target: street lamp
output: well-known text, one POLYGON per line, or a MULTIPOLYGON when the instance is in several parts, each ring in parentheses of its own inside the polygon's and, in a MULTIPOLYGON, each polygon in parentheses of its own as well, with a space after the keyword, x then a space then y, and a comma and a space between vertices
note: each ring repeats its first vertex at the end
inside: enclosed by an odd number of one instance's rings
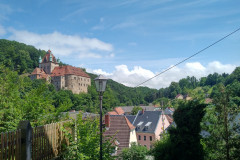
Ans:
POLYGON ((97 92, 99 92, 100 108, 100 160, 102 160, 102 102, 103 94, 106 88, 106 84, 108 79, 101 75, 98 76, 98 77, 94 79, 96 87, 97 92))

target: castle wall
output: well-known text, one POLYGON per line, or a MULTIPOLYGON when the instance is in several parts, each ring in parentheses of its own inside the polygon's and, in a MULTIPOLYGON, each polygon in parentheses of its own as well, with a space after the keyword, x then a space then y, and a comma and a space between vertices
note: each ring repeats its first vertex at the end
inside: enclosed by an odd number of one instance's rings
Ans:
POLYGON ((72 90, 73 93, 78 94, 82 92, 87 93, 88 91, 88 86, 92 85, 91 84, 91 82, 90 78, 82 77, 83 76, 69 75, 65 75, 65 89, 72 90))
POLYGON ((52 72, 54 68, 59 66, 59 64, 51 62, 46 62, 48 63, 41 63, 39 64, 39 68, 43 68, 45 72, 45 73, 50 74, 52 73, 50 72, 52 72))

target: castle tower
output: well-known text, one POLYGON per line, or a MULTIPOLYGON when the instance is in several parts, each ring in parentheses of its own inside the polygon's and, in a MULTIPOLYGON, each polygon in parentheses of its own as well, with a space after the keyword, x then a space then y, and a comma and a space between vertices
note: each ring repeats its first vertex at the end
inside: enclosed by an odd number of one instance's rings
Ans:
POLYGON ((39 68, 43 69, 46 73, 47 74, 51 74, 51 72, 52 72, 54 68, 59 66, 59 64, 57 60, 53 54, 52 54, 51 50, 48 50, 46 54, 43 58, 43 60, 42 58, 40 63, 40 60, 41 56, 39 59, 39 68))

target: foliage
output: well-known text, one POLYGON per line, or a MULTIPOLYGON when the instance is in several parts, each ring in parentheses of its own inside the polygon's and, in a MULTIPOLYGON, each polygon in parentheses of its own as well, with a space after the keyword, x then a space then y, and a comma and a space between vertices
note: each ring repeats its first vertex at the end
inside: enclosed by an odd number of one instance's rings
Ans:
POLYGON ((240 82, 236 82, 226 87, 222 84, 217 85, 214 90, 213 95, 214 100, 213 103, 215 105, 211 105, 206 108, 206 114, 203 119, 202 128, 208 133, 204 136, 203 141, 206 146, 206 151, 205 149, 207 159, 232 160, 239 159, 240 145, 239 146, 240 140, 240 125, 239 121, 240 111, 239 102, 234 101, 239 97, 240 82))
POLYGON ((125 148, 123 149, 121 154, 119 155, 119 159, 124 160, 146 160, 146 156, 148 152, 148 150, 145 146, 137 145, 136 143, 132 143, 130 148, 125 148))
POLYGON ((143 109, 139 106, 134 106, 132 110, 131 115, 135 115, 139 112, 137 111, 141 111, 143 109))
POLYGON ((171 160, 174 148, 172 148, 173 146, 171 143, 169 134, 163 134, 161 138, 161 140, 157 140, 154 144, 152 150, 151 148, 150 153, 154 156, 156 160, 160 159, 163 160, 171 160))
POLYGON ((200 142, 201 137, 199 134, 201 130, 200 125, 201 120, 204 115, 204 111, 203 110, 205 106, 205 105, 201 104, 198 100, 191 100, 193 101, 185 102, 181 102, 180 106, 178 108, 174 113, 173 117, 175 121, 177 127, 173 129, 173 127, 168 130, 169 136, 167 135, 163 136, 162 140, 159 140, 161 141, 155 143, 154 148, 152 151, 153 154, 156 159, 161 158, 159 159, 169 160, 167 159, 174 160, 191 160, 193 159, 198 160, 202 160, 204 155, 203 154, 203 148, 200 142))
MULTIPOLYGON (((99 144, 100 140, 99 129, 99 119, 95 118, 96 119, 92 119, 88 118, 83 120, 82 115, 83 114, 79 114, 76 121, 76 138, 71 134, 65 130, 64 130, 66 135, 67 135, 70 140, 70 144, 67 148, 66 154, 64 154, 63 158, 67 160, 71 159, 72 160, 98 160, 99 158, 99 153, 100 149, 99 144)), ((103 142, 103 159, 106 160, 113 160, 115 156, 111 156, 111 154, 114 150, 114 148, 112 145, 111 140, 113 139, 108 139, 103 142)))

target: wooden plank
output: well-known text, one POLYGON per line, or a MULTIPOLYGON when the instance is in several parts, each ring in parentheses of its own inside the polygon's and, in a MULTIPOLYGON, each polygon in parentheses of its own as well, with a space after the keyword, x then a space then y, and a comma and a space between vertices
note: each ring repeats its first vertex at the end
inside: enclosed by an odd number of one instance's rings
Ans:
POLYGON ((21 140, 21 136, 22 134, 20 129, 19 136, 19 160, 21 159, 21 148, 22 146, 21 147, 22 141, 21 140))
POLYGON ((39 150, 39 129, 37 126, 36 131, 36 151, 37 149, 36 156, 36 160, 38 160, 39 150))
POLYGON ((3 160, 4 156, 4 133, 2 131, 1 136, 1 149, 0 160, 3 160))
POLYGON ((15 138, 15 132, 17 131, 13 132, 12 133, 12 160, 14 160, 15 156, 14 149, 16 147, 15 138))
POLYGON ((18 160, 19 158, 18 157, 19 151, 18 153, 18 149, 19 145, 18 147, 19 143, 18 144, 19 141, 18 140, 19 136, 18 138, 19 134, 18 136, 19 132, 17 129, 16 134, 16 142, 15 155, 15 159, 18 160))
POLYGON ((32 128, 32 159, 34 160, 35 150, 35 137, 34 128, 32 128))
POLYGON ((8 141, 7 139, 8 135, 9 134, 5 133, 5 143, 4 141, 5 147, 4 146, 5 150, 5 158, 6 160, 8 156, 7 152, 8 154, 7 150, 8 152, 7 147, 8 149, 8 143, 7 145, 8 141))
POLYGON ((7 141, 8 145, 8 159, 12 158, 11 157, 11 132, 9 132, 8 135, 8 143, 7 141))

